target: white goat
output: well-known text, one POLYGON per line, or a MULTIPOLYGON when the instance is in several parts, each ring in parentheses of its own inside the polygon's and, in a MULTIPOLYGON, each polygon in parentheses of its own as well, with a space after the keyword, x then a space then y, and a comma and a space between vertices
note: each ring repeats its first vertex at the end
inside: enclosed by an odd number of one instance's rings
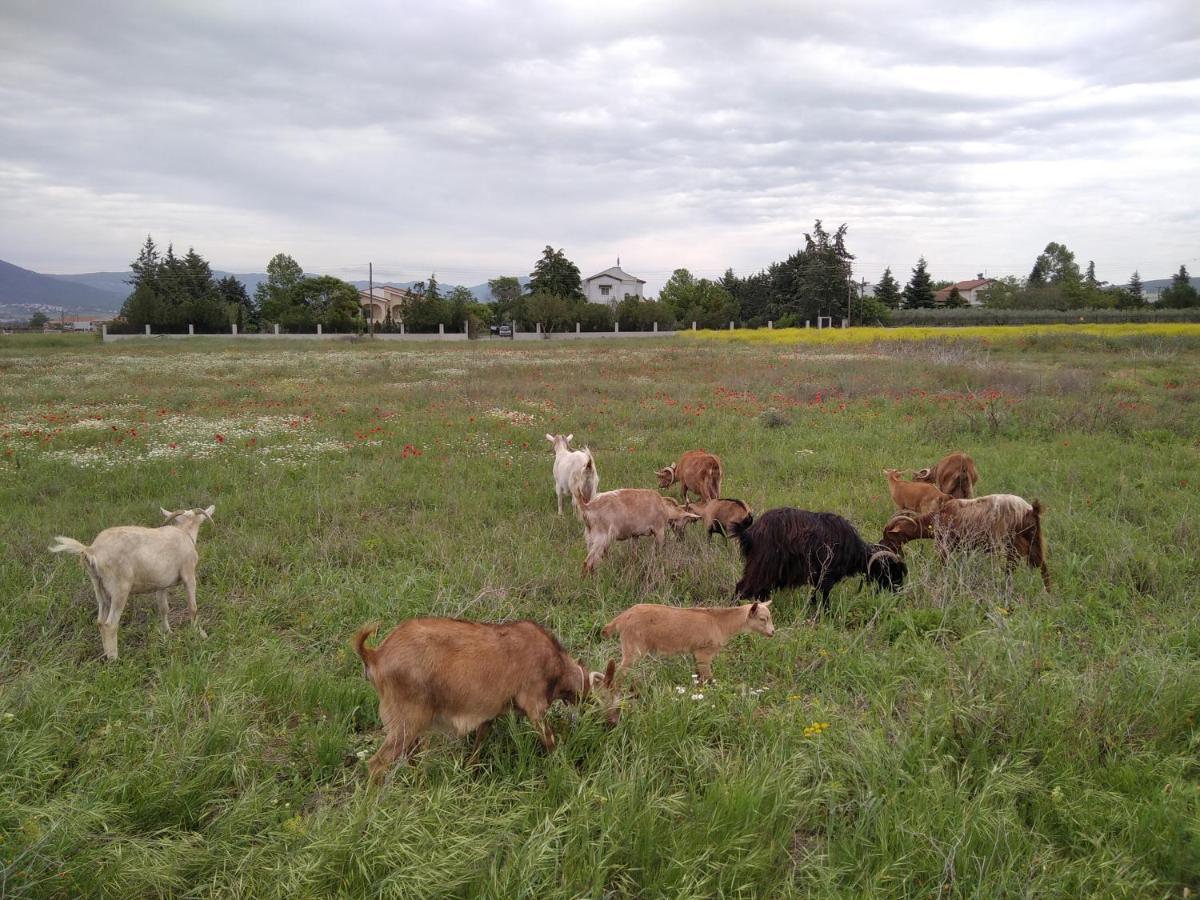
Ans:
POLYGON ((551 442, 555 455, 553 472, 559 516, 563 511, 563 496, 571 497, 574 504, 574 493, 581 493, 587 501, 598 491, 599 479, 595 464, 589 449, 573 450, 569 449, 569 443, 573 438, 573 434, 557 435, 545 434, 546 439, 551 442))
POLYGON ((167 589, 182 583, 186 587, 190 620, 202 637, 208 637, 197 621, 195 569, 198 561, 196 542, 200 525, 205 518, 211 521, 215 506, 171 512, 162 508, 165 521, 161 527, 119 526, 103 530, 89 546, 71 538, 59 536, 49 550, 54 553, 67 552, 78 556, 93 585, 98 605, 98 621, 105 655, 109 660, 118 658, 117 639, 118 626, 128 597, 132 594, 155 593, 163 631, 169 632, 167 589))

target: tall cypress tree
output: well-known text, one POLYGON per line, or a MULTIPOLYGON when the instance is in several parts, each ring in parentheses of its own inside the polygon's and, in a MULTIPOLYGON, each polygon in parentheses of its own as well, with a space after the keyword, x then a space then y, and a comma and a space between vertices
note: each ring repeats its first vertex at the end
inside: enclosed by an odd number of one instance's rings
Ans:
POLYGON ((888 308, 899 309, 901 298, 901 290, 891 271, 890 267, 886 267, 875 289, 875 298, 888 308))
POLYGON ((1130 279, 1129 286, 1129 290, 1132 295, 1137 298, 1139 302, 1144 302, 1144 287, 1138 270, 1135 270, 1130 279))
POLYGON ((927 270, 927 262, 922 255, 919 259, 917 266, 912 270, 912 276, 903 291, 904 303, 906 309, 929 308, 934 307, 934 294, 931 278, 927 270))

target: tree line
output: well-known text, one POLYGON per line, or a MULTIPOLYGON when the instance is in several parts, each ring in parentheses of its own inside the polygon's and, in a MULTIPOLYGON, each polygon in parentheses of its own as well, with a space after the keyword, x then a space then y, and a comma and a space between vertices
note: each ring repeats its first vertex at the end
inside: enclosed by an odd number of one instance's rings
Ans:
MULTIPOLYGON (((397 316, 390 308, 383 323, 367 323, 357 287, 336 277, 308 275, 288 254, 276 254, 267 265, 267 276, 251 296, 234 276, 215 279, 207 262, 192 248, 180 258, 170 245, 162 254, 149 235, 131 266, 131 290, 121 314, 130 328, 179 329, 191 324, 201 331, 255 330, 274 323, 289 331, 324 329, 333 333, 364 330, 436 332, 441 325, 448 331, 480 333, 492 325, 514 322, 529 331, 538 325, 551 332, 580 326, 585 331, 670 329, 676 327, 724 328, 731 320, 743 327, 794 326, 825 316, 858 324, 886 324, 894 310, 966 307, 967 302, 950 281, 934 280, 922 256, 902 287, 888 266, 868 295, 853 280, 853 255, 847 247, 847 224, 829 232, 818 219, 797 252, 751 275, 738 276, 729 268, 720 279, 696 278, 688 269, 676 269, 653 301, 629 294, 614 304, 587 302, 579 268, 562 250, 546 245, 525 286, 517 276, 501 276, 488 281, 492 303, 479 303, 467 287, 445 290, 434 275, 411 286, 397 316), (939 304, 935 294, 946 287, 949 293, 939 304)), ((978 294, 984 307, 1015 310, 1134 309, 1148 305, 1141 280, 1136 270, 1126 285, 1114 285, 1096 279, 1094 261, 1081 270, 1071 250, 1052 241, 1036 259, 1028 276, 993 279, 978 294)), ((1200 307, 1184 265, 1158 299, 1158 308, 1200 307)))
POLYGON ((180 258, 170 245, 163 254, 149 235, 131 265, 130 292, 119 313, 128 329, 140 332, 147 324, 155 331, 180 331, 191 325, 201 332, 225 332, 235 323, 241 332, 252 333, 267 324, 278 324, 288 331, 315 331, 318 324, 329 332, 351 332, 361 329, 362 320, 357 287, 332 276, 307 276, 297 262, 286 254, 276 254, 267 265, 267 277, 250 296, 243 284, 232 275, 216 280, 207 261, 192 248, 180 258))

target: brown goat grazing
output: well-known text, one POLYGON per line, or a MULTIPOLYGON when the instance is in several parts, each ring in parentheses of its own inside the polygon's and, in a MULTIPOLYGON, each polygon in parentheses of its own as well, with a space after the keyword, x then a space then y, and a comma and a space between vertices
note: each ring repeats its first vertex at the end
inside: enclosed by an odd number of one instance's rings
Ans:
POLYGON ((934 510, 949 497, 932 484, 916 481, 907 481, 902 479, 898 469, 885 469, 884 473, 888 480, 889 492, 898 509, 915 511, 923 513, 934 510))
POLYGON ((949 499, 933 512, 915 515, 901 514, 893 517, 885 526, 881 544, 899 553, 904 544, 912 540, 933 538, 943 559, 955 549, 973 549, 1004 552, 1010 565, 1023 558, 1030 567, 1039 569, 1045 586, 1049 590, 1050 578, 1046 562, 1045 538, 1041 523, 1041 504, 1036 500, 1031 503, 1016 495, 999 494, 970 499, 949 499))
POLYGON ((618 677, 646 654, 667 656, 691 653, 695 659, 697 675, 702 683, 711 680, 711 661, 728 641, 739 632, 754 631, 771 638, 775 632, 768 601, 755 603, 723 608, 679 608, 653 604, 638 604, 624 611, 604 627, 602 634, 607 638, 615 632, 620 634, 622 654, 618 677))
POLYGON ((687 503, 689 492, 697 494, 701 500, 711 500, 719 498, 723 474, 720 459, 714 455, 702 450, 692 450, 684 453, 677 463, 667 466, 657 472, 660 488, 666 488, 677 482, 680 484, 682 501, 687 503))
POLYGON ((959 499, 971 499, 974 495, 974 486, 978 479, 978 474, 973 459, 964 452, 953 452, 941 459, 935 466, 914 472, 913 480, 932 484, 951 497, 959 499))
POLYGON ((592 572, 597 562, 604 556, 612 542, 630 539, 653 534, 659 547, 663 544, 667 527, 679 529, 691 521, 700 520, 699 515, 684 508, 675 501, 649 489, 620 489, 596 494, 589 500, 577 489, 574 497, 585 527, 585 535, 588 551, 583 567, 584 574, 592 572))
POLYGON ((432 728, 457 738, 475 731, 477 751, 493 719, 514 708, 530 719, 546 749, 554 749, 556 737, 542 718, 553 701, 578 702, 603 675, 592 673, 566 653, 554 635, 531 621, 491 624, 436 617, 410 619, 397 626, 375 649, 367 646, 366 641, 380 626, 376 623, 360 628, 351 642, 379 696, 379 714, 387 737, 368 765, 372 781, 378 781, 398 757, 406 756, 421 734, 432 728))
POLYGON ((685 510, 698 514, 709 539, 715 532, 728 538, 741 529, 749 526, 753 521, 753 515, 749 506, 741 500, 729 498, 722 498, 698 502, 692 502, 685 505, 685 510))

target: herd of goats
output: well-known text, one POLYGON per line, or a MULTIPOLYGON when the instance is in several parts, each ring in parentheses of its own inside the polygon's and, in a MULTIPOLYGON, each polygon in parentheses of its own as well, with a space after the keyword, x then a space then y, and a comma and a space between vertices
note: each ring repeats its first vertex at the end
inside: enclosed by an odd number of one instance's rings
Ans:
MULTIPOLYGON (((652 535, 661 547, 668 530, 680 531, 690 522, 700 521, 708 531, 737 541, 745 564, 733 598, 751 602, 721 608, 637 604, 618 615, 602 631, 606 638, 618 633, 623 654, 602 672, 591 671, 568 654, 551 632, 535 622, 482 623, 435 616, 403 621, 374 648, 366 643, 380 625, 363 626, 351 642, 377 694, 385 739, 368 766, 376 782, 432 728, 458 738, 475 732, 475 754, 494 718, 515 708, 529 719, 547 750, 556 742, 544 715, 554 701, 577 702, 599 687, 607 697, 609 723, 616 723, 620 707, 619 679, 644 655, 692 655, 700 682, 711 679, 711 660, 735 634, 750 631, 770 637, 774 632, 769 596, 777 589, 808 586, 828 607, 830 590, 841 580, 860 575, 877 589, 898 590, 907 573, 902 550, 909 540, 933 539, 943 559, 962 549, 995 551, 1039 569, 1049 588, 1039 504, 1008 493, 973 497, 978 472, 970 456, 955 452, 906 481, 896 469, 884 470, 898 512, 887 523, 879 543, 867 544, 849 521, 836 514, 781 507, 755 516, 744 501, 721 497, 722 466, 716 455, 697 449, 657 473, 660 488, 680 485, 682 504, 656 490, 631 488, 600 492, 595 460, 588 449, 571 450, 569 435, 546 435, 554 450, 553 475, 560 516, 567 497, 584 525, 587 551, 583 572, 590 573, 614 542, 652 535)), ((189 618, 201 636, 196 603, 197 536, 204 519, 211 520, 216 507, 162 511, 165 521, 158 527, 122 526, 104 529, 89 546, 60 535, 50 550, 78 555, 95 591, 104 655, 117 659, 117 628, 129 595, 155 593, 163 631, 170 632, 167 590, 183 583, 187 594, 189 618)))

